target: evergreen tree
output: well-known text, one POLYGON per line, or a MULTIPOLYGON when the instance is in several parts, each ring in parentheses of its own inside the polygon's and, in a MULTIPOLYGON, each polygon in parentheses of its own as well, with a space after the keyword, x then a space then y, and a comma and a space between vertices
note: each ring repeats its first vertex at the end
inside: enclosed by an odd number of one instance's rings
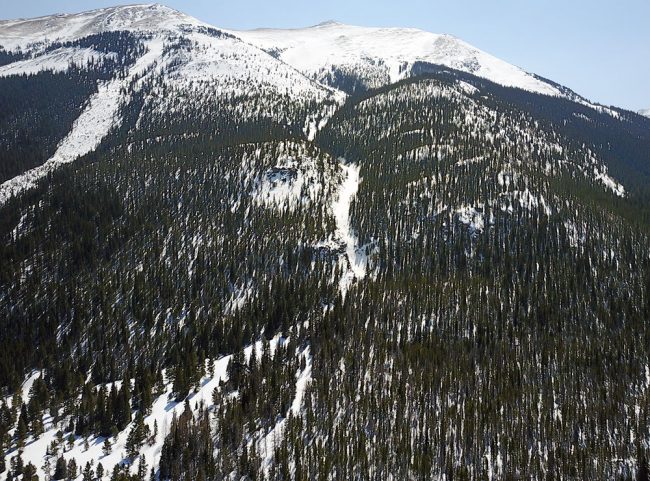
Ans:
POLYGON ((54 480, 62 480, 67 478, 68 474, 68 465, 62 455, 57 460, 52 478, 54 480))
POLYGON ((38 481, 39 479, 37 472, 37 468, 31 463, 28 463, 23 469, 23 475, 22 479, 25 481, 38 481))
POLYGON ((125 378, 117 396, 117 400, 115 406, 115 410, 114 421, 119 431, 123 430, 131 421, 131 406, 130 397, 131 399, 130 390, 130 380, 125 378))
POLYGON ((638 470, 637 477, 637 481, 649 481, 650 477, 646 458, 647 457, 643 456, 638 470))
POLYGON ((76 462, 77 461, 73 458, 68 461, 67 466, 67 476, 68 478, 73 480, 74 479, 78 476, 78 468, 76 462))
POLYGON ((112 449, 112 443, 111 443, 109 438, 106 438, 104 441, 102 449, 104 456, 108 456, 111 453, 112 449))
POLYGON ((140 455, 139 459, 137 476, 139 481, 146 481, 147 471, 147 465, 146 460, 144 455, 140 455))
POLYGON ((143 415, 139 410, 135 418, 134 422, 126 442, 126 446, 127 456, 132 459, 136 458, 142 445, 149 435, 149 427, 145 424, 143 415))
POLYGON ((84 468, 82 476, 82 481, 93 481, 94 475, 90 462, 87 462, 84 468))
POLYGON ((17 445, 20 449, 24 448, 26 439, 28 434, 28 429, 26 421, 26 416, 21 412, 18 422, 17 429, 16 428, 17 445))
POLYGON ((175 397, 176 401, 181 401, 186 398, 190 386, 187 378, 185 370, 183 366, 178 366, 174 371, 174 377, 173 392, 175 393, 175 397))

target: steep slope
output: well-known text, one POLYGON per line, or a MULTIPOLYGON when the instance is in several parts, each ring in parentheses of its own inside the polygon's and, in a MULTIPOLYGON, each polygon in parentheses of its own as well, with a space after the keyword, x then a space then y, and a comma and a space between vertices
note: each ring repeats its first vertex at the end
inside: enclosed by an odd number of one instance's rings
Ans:
POLYGON ((350 478, 467 477, 471 479, 538 478, 547 473, 570 473, 576 463, 593 478, 605 479, 634 470, 636 452, 616 436, 591 424, 594 416, 607 416, 624 438, 649 435, 638 424, 648 396, 648 356, 643 318, 650 308, 645 293, 648 271, 650 246, 645 229, 627 219, 637 213, 596 153, 490 92, 479 92, 463 81, 443 77, 410 80, 347 103, 309 143, 297 129, 232 116, 233 98, 214 98, 168 114, 169 103, 152 102, 152 81, 123 112, 124 122, 93 156, 64 168, 28 196, 12 199, 4 210, 2 333, 12 341, 0 358, 5 383, 17 385, 24 368, 44 368, 45 402, 33 390, 26 409, 27 433, 12 427, 6 464, 19 453, 43 474, 61 457, 81 463, 92 460, 136 474, 142 458, 163 479, 174 479, 176 470, 205 468, 215 478, 286 472, 289 479, 299 479, 291 465, 309 477, 350 478), (106 415, 99 407, 112 398, 129 397, 129 414, 106 415), (193 439, 197 457, 180 461, 183 439, 193 439), (55 416, 34 414, 41 404, 57 405, 55 416), (130 455, 139 423, 148 431, 130 455), (593 357, 609 360, 604 368, 584 366, 593 357), (600 383, 608 385, 612 396, 598 397, 600 383), (574 425, 581 425, 580 442, 572 442, 574 425), (332 436, 326 453, 320 446, 325 436, 332 436), (110 453, 101 452, 106 439, 112 444, 110 453), (67 447, 56 439, 60 429, 67 447), (539 362, 547 365, 540 380, 539 362))
POLYGON ((44 70, 60 70, 65 68, 62 64, 85 64, 94 59, 92 49, 73 48, 84 39, 109 32, 128 32, 147 44, 147 50, 158 49, 150 55, 160 71, 173 65, 174 69, 168 76, 171 81, 192 83, 192 81, 220 81, 225 90, 238 81, 248 81, 248 86, 271 85, 281 93, 299 96, 303 94, 321 98, 327 90, 317 86, 289 67, 270 57, 258 49, 242 42, 235 37, 170 8, 155 4, 107 8, 74 15, 52 16, 34 19, 0 22, 0 46, 8 51, 17 52, 28 59, 11 62, 3 66, 0 75, 18 75, 22 73, 34 73, 39 66, 44 70))
MULTIPOLYGON (((353 477, 359 473, 334 460, 365 459, 368 465, 367 477, 379 479, 542 479, 571 471, 570 464, 577 462, 579 475, 610 480, 631 471, 636 448, 614 440, 618 435, 649 440, 647 427, 637 430, 649 392, 645 289, 647 228, 637 230, 633 203, 626 204, 601 177, 598 156, 566 137, 562 128, 544 123, 486 91, 469 93, 466 85, 443 78, 407 81, 345 106, 316 138, 318 143, 356 164, 362 179, 349 217, 360 243, 374 246, 366 279, 350 290, 340 311, 323 320, 322 335, 312 342, 312 352, 329 352, 331 344, 342 343, 332 357, 314 356, 313 422, 307 438, 326 431, 334 441, 327 446, 340 477, 353 477), (597 428, 596 413, 604 413, 619 434, 597 428), (630 302, 637 314, 610 311, 621 302, 630 302), (601 382, 611 388, 610 396, 596 396, 601 382), (602 358, 602 366, 588 368, 583 361, 602 358), (343 440, 365 438, 356 450, 343 440), (399 459, 411 459, 408 469, 399 459), (644 296, 644 307, 634 300, 644 296)), ((305 464, 314 466, 321 453, 308 447, 305 464)))
POLYGON ((335 87, 349 93, 354 93, 391 84, 406 78, 438 72, 442 67, 476 76, 506 87, 513 87, 533 93, 564 98, 617 118, 621 115, 615 109, 594 103, 563 86, 523 70, 476 48, 451 35, 437 34, 411 28, 377 28, 353 26, 330 21, 312 27, 300 29, 261 29, 245 31, 230 32, 291 65, 309 77, 321 83, 335 87))

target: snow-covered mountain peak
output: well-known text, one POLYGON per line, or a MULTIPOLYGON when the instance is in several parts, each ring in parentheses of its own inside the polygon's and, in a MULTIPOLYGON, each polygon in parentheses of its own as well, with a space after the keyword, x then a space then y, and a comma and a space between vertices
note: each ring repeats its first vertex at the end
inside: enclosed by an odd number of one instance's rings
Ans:
POLYGON ((441 65, 476 75, 506 86, 510 86, 548 95, 562 95, 558 89, 519 68, 486 53, 451 35, 432 33, 412 28, 365 27, 346 25, 335 22, 327 22, 302 29, 266 29, 230 32, 273 54, 310 77, 322 80, 334 71, 353 72, 374 77, 368 86, 375 87, 400 80, 412 74, 413 66, 418 63, 441 65))
POLYGON ((331 27, 342 26, 343 24, 335 20, 326 20, 315 25, 311 28, 320 28, 331 27))
POLYGON ((102 58, 100 54, 89 49, 57 47, 53 49, 51 44, 71 42, 90 36, 110 32, 132 32, 145 42, 146 49, 152 51, 150 55, 166 78, 166 83, 183 84, 194 81, 218 82, 225 90, 232 89, 236 83, 240 92, 244 89, 243 84, 268 86, 275 91, 320 98, 329 94, 330 90, 306 78, 290 66, 272 57, 257 47, 181 12, 160 4, 138 4, 98 9, 76 14, 63 14, 27 19, 0 21, 0 47, 10 51, 20 50, 29 56, 25 59, 0 67, 0 77, 12 75, 36 73, 43 70, 64 71, 72 64, 83 66, 91 59, 96 60, 102 58))
POLYGON ((7 50, 24 49, 34 45, 57 41, 62 42, 71 41, 91 35, 112 31, 148 32, 166 30, 174 30, 184 26, 208 26, 196 19, 173 9, 159 4, 139 4, 134 5, 111 7, 88 11, 76 14, 60 14, 28 19, 8 20, 0 21, 0 46, 7 50))

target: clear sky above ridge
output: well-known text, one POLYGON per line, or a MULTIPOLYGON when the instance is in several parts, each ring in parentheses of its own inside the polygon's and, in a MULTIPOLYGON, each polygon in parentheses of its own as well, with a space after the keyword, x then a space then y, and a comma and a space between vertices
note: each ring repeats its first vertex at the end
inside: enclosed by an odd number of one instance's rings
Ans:
MULTIPOLYGON (((299 0, 191 0, 163 0, 158 2, 177 9, 215 26, 232 29, 247 29, 261 27, 283 28, 308 26, 330 19, 357 25, 414 27, 433 32, 452 34, 502 59, 567 86, 591 100, 635 110, 650 107, 650 0, 485 0, 358 0, 327 0, 322 2, 299 0)), ((29 0, 21 2, 0 0, 0 20, 60 13, 70 13, 113 5, 151 2, 108 0, 29 0)))

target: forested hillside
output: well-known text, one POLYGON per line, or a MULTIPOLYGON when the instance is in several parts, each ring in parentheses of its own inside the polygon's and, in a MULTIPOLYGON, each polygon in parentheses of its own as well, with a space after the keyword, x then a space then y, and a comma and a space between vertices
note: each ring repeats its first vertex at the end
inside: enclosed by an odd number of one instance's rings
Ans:
POLYGON ((137 26, 151 16, 166 27, 144 33, 120 24, 119 33, 88 35, 2 54, 0 69, 44 57, 60 49, 91 49, 102 60, 0 78, 0 140, 2 181, 28 176, 29 183, 7 190, 0 208, 0 479, 165 480, 499 480, 646 479, 650 440, 650 224, 647 181, 650 171, 650 120, 627 111, 590 104, 558 85, 556 97, 507 85, 443 65, 416 64, 397 82, 362 83, 334 68, 324 85, 230 33, 212 29, 153 5, 133 13, 137 26), (84 112, 102 128, 90 130, 84 112), (29 174, 47 163, 47 173, 29 174))

